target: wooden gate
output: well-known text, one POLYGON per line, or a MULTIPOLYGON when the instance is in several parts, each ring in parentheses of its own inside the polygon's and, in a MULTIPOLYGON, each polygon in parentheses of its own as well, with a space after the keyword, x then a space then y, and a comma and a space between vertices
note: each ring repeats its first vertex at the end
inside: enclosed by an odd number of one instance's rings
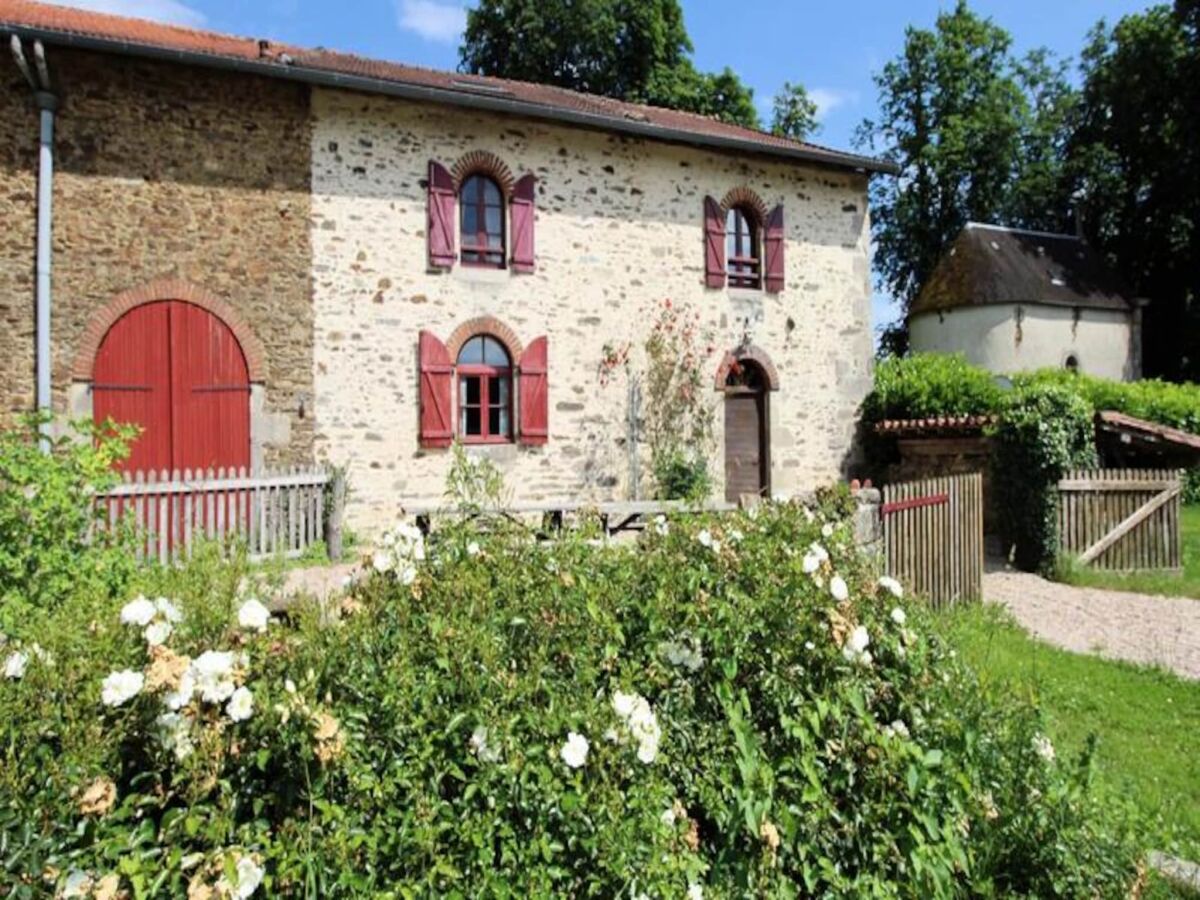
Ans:
POLYGON ((1060 553, 1078 558, 1079 562, 1099 569, 1125 571, 1152 569, 1168 570, 1181 568, 1180 513, 1182 485, 1179 471, 1169 470, 1102 469, 1067 472, 1058 484, 1059 498, 1058 524, 1060 553))
POLYGON ((886 486, 883 490, 882 518, 887 572, 902 583, 908 592, 927 599, 935 608, 981 599, 984 557, 982 475, 976 473, 935 478, 886 486))

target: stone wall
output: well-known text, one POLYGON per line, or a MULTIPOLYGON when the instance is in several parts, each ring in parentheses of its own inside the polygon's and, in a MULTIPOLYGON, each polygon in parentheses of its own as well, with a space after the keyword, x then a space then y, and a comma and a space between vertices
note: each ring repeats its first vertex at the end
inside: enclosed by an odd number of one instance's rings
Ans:
MULTIPOLYGON (((54 405, 58 414, 90 414, 89 394, 72 386, 77 353, 90 323, 123 293, 169 278, 184 281, 228 304, 263 345, 266 377, 260 424, 267 464, 302 463, 311 459, 312 419, 298 414, 303 399, 310 417, 313 373, 309 170, 309 89, 285 82, 51 48, 48 62, 61 94, 55 149, 52 340, 54 405)), ((11 65, 0 68, 0 112, 6 125, 0 136, 0 336, 0 417, 30 409, 34 401, 34 275, 37 118, 29 91, 11 65)))
MULTIPOLYGON (((642 343, 659 303, 668 298, 696 307, 717 338, 708 366, 715 376, 723 354, 747 337, 776 365, 781 389, 770 394, 772 488, 786 493, 842 478, 850 458, 857 407, 869 388, 872 351, 869 310, 866 176, 625 138, 597 132, 344 92, 314 90, 312 250, 316 266, 314 284, 316 447, 319 457, 350 467, 350 525, 370 531, 391 520, 403 506, 440 500, 451 454, 420 449, 418 442, 418 331, 425 327, 446 341, 459 324, 476 316, 495 316, 526 342, 542 333, 549 337, 550 437, 544 448, 509 446, 482 450, 498 463, 518 501, 625 498, 630 494, 624 383, 601 388, 597 374, 606 343, 642 343), (431 157, 450 167, 467 153, 480 150, 496 153, 517 176, 529 170, 537 175, 537 272, 531 276, 461 267, 443 275, 427 271, 425 178, 431 157), (703 285, 702 198, 707 194, 719 199, 738 186, 750 187, 770 206, 783 202, 787 227, 786 288, 780 296, 742 290, 708 290, 703 285)), ((720 394, 713 392, 718 441, 711 466, 719 491, 723 471, 720 394)))

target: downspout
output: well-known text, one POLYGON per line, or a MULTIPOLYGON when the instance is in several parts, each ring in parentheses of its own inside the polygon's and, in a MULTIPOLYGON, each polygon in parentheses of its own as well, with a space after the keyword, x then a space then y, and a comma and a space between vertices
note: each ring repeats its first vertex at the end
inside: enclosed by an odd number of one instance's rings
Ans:
POLYGON ((53 146, 57 98, 52 90, 42 41, 34 41, 36 76, 30 67, 19 38, 14 35, 10 42, 15 62, 32 89, 39 114, 39 150, 37 200, 35 333, 36 408, 42 419, 40 426, 42 452, 49 452, 51 429, 51 349, 50 338, 51 316, 53 146))

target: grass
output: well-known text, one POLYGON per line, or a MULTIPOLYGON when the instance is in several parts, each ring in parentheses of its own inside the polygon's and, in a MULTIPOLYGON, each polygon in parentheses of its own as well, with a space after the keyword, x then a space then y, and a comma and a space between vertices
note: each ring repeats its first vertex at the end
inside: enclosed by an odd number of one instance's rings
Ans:
POLYGON ((1150 594, 1200 598, 1200 505, 1183 507, 1180 519, 1183 563, 1183 573, 1140 572, 1124 574, 1094 570, 1067 563, 1063 565, 1056 577, 1061 581, 1075 585, 1150 594))
POLYGON ((1200 862, 1200 683, 1185 681, 1163 671, 1069 653, 1032 639, 1005 614, 995 608, 975 606, 944 615, 941 624, 947 638, 986 683, 1034 697, 1047 717, 1047 729, 1061 756, 1077 755, 1093 733, 1097 739, 1095 770, 1100 794, 1120 802, 1131 801, 1143 817, 1147 849, 1157 849, 1200 862))

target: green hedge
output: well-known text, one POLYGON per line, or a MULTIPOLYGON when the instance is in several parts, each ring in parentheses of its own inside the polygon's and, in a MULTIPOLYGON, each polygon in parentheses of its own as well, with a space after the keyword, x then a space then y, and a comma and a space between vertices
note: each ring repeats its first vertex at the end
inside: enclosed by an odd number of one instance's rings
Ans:
POLYGON ((1126 828, 1088 794, 1087 760, 1056 760, 1033 707, 985 687, 933 636, 919 604, 905 601, 856 554, 845 514, 774 503, 748 513, 657 521, 636 543, 613 547, 585 532, 542 544, 517 527, 486 536, 452 525, 427 544, 408 526, 385 537, 366 577, 338 609, 296 608, 289 622, 267 618, 248 596, 263 589, 242 563, 207 554, 186 567, 142 575, 146 601, 89 590, 28 618, 4 649, 20 658, 0 684, 0 880, 30 898, 87 881, 149 897, 791 897, 1124 896, 1138 875, 1126 828))
POLYGON ((1003 393, 991 374, 970 364, 961 355, 915 354, 907 357, 890 357, 879 362, 875 368, 874 388, 864 404, 863 414, 865 422, 872 423, 886 419, 907 419, 992 413, 998 409, 1003 393))

